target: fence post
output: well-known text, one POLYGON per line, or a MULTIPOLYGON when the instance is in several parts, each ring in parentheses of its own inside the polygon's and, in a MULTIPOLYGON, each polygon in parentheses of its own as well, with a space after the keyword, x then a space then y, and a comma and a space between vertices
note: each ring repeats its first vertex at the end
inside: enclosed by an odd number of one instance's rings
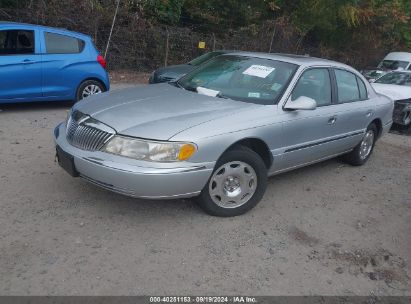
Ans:
POLYGON ((273 41, 275 36, 276 30, 276 25, 274 25, 274 27, 270 43, 269 52, 270 54, 272 50, 273 41))
POLYGON ((215 51, 216 42, 216 38, 214 33, 212 33, 213 39, 213 46, 212 50, 215 51))
POLYGON ((165 55, 165 59, 164 66, 166 67, 168 62, 168 58, 169 46, 169 31, 167 25, 166 28, 166 44, 165 55))

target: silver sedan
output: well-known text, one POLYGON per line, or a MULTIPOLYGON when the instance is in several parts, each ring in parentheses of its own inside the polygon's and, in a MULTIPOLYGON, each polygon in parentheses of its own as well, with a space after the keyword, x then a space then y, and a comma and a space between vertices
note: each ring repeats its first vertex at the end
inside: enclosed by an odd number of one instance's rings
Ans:
POLYGON ((243 214, 255 206, 263 197, 270 176, 341 155, 351 165, 363 165, 369 158, 377 139, 389 130, 392 123, 393 102, 389 98, 377 94, 361 74, 349 66, 336 62, 302 56, 253 53, 232 53, 216 57, 175 82, 160 84, 109 92, 89 97, 75 104, 65 121, 56 127, 54 133, 59 164, 74 177, 79 176, 96 185, 129 196, 151 199, 198 197, 199 204, 209 215, 232 216, 243 214))

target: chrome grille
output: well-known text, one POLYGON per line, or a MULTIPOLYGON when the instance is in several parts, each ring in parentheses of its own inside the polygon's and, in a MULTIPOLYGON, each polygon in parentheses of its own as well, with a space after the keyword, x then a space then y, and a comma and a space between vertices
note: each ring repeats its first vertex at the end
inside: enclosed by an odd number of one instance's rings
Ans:
POLYGON ((115 133, 115 131, 106 125, 98 121, 93 118, 78 111, 74 111, 70 116, 67 123, 66 130, 66 137, 69 143, 74 146, 80 149, 85 150, 91 151, 100 150, 104 145, 115 133))

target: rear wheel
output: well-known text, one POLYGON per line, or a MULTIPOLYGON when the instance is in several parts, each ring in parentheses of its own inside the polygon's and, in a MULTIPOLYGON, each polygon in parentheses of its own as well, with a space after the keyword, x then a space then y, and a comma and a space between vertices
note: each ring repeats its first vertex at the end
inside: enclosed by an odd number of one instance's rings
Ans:
POLYGON ((226 217, 241 215, 254 207, 262 198, 265 192, 267 184, 267 169, 261 157, 252 150, 245 147, 238 147, 234 149, 227 151, 220 159, 217 163, 214 171, 207 184, 202 191, 199 198, 199 206, 210 215, 226 217))
POLYGON ((104 92, 105 91, 105 87, 99 81, 93 80, 86 80, 80 85, 77 91, 76 97, 76 101, 78 101, 87 97, 104 92))
POLYGON ((357 145, 353 151, 347 154, 343 157, 346 162, 352 165, 359 166, 365 164, 371 155, 374 148, 375 143, 377 139, 378 131, 376 125, 372 123, 368 127, 364 136, 361 142, 357 145))

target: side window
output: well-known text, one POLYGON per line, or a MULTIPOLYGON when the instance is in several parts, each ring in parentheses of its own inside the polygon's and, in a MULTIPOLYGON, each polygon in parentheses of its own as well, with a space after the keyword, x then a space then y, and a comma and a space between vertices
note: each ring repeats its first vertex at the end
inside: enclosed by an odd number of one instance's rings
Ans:
POLYGON ((0 55, 11 55, 30 54, 34 54, 35 50, 35 44, 34 31, 26 30, 2 30, 0 33, 0 55))
POLYGON ((361 100, 359 86, 357 83, 357 76, 350 72, 342 70, 335 69, 335 73, 337 85, 338 95, 338 102, 341 103, 355 101, 361 100))
POLYGON ((316 101, 317 106, 321 106, 330 105, 332 100, 331 95, 331 82, 329 73, 328 69, 324 68, 314 68, 305 71, 300 78, 297 83, 291 95, 291 102, 302 96, 310 97, 316 101))
POLYGON ((46 53, 51 54, 73 54, 82 52, 84 48, 85 43, 81 40, 76 38, 64 35, 46 32, 45 33, 46 53))
POLYGON ((365 100, 368 99, 368 95, 366 87, 363 81, 358 77, 357 76, 357 81, 360 94, 360 98, 361 100, 365 100))

